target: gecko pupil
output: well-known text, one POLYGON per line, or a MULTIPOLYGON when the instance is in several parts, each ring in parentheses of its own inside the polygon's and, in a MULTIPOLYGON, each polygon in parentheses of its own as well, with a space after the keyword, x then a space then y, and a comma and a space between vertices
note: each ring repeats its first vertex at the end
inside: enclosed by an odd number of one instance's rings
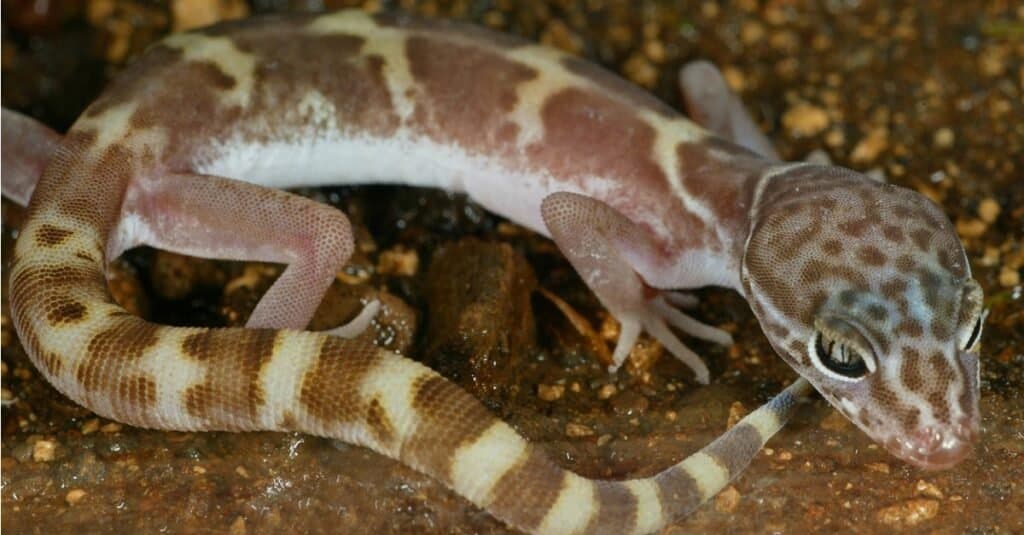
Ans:
POLYGON ((964 351, 968 351, 972 349, 977 341, 980 334, 982 323, 982 318, 979 317, 976 321, 969 337, 963 348, 964 351))
POLYGON ((851 378, 860 378, 868 371, 866 364, 860 354, 848 345, 831 340, 826 340, 823 334, 819 332, 815 344, 815 349, 819 361, 829 370, 840 375, 851 378))

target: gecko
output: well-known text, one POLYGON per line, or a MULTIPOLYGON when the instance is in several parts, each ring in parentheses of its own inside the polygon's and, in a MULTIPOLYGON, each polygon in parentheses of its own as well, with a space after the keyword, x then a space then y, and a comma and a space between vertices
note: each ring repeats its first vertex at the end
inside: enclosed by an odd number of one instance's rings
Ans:
POLYGON ((938 206, 920 194, 840 167, 782 162, 714 67, 701 61, 682 69, 679 81, 691 119, 639 88, 575 56, 476 26, 393 14, 340 13, 257 17, 168 36, 125 68, 62 137, 4 109, 4 174, 30 206, 9 267, 12 321, 32 362, 56 389, 101 416, 140 427, 171 430, 296 431, 361 445, 429 475, 514 528, 533 533, 648 533, 684 517, 735 478, 813 389, 891 454, 926 470, 948 468, 967 456, 979 432, 979 344, 984 319, 982 293, 951 223, 938 206), (341 211, 279 189, 353 183, 395 183, 463 192, 486 209, 551 238, 621 328, 609 372, 621 366, 644 331, 685 364, 701 384, 711 380, 707 366, 673 331, 727 345, 731 335, 682 313, 676 291, 713 285, 734 289, 746 299, 773 348, 801 378, 698 452, 648 478, 589 480, 559 466, 466 392, 420 363, 354 338, 377 313, 373 302, 349 324, 322 333, 305 330, 328 285, 353 251, 352 231, 341 211), (123 251, 144 244, 197 257, 286 263, 284 272, 259 301, 244 328, 169 327, 144 321, 115 304, 106 286, 106 269, 123 251))

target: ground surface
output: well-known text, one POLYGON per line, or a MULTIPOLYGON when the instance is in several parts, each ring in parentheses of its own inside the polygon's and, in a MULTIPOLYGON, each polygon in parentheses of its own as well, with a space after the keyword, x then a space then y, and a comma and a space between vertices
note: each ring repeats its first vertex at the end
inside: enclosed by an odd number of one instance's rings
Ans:
MULTIPOLYGON (((368 8, 403 7, 431 15, 468 18, 581 54, 617 70, 675 105, 674 74, 683 61, 703 57, 718 63, 787 159, 800 159, 822 148, 839 164, 881 173, 938 201, 957 224, 990 308, 982 351, 983 436, 974 454, 952 470, 931 474, 908 467, 878 448, 820 399, 807 406, 729 490, 668 532, 679 533, 814 532, 1024 533, 1024 312, 1021 279, 1024 256, 1024 9, 1006 1, 964 2, 645 1, 525 2, 367 2, 368 8)), ((595 350, 549 299, 528 292, 535 284, 556 294, 610 339, 615 328, 549 242, 495 219, 467 201, 431 191, 376 187, 306 191, 347 211, 361 231, 360 252, 336 284, 316 321, 329 326, 354 313, 357 299, 375 293, 390 305, 375 334, 379 340, 429 364, 462 384, 566 466, 591 477, 650 475, 706 443, 723 430, 730 415, 755 408, 795 376, 771 351, 742 299, 728 292, 702 291, 701 318, 734 331, 738 344, 727 349, 693 343, 710 363, 713 385, 698 388, 683 367, 650 346, 642 349, 644 364, 608 377, 594 361, 595 350), (465 273, 462 287, 449 284, 452 272, 465 273)), ((3 322, 2 528, 6 532, 365 532, 498 533, 507 529, 433 480, 363 449, 296 434, 167 433, 139 430, 97 418, 59 395, 35 373, 10 325, 5 300, 3 322)), ((64 130, 125 61, 168 30, 218 18, 322 2, 223 2, 207 16, 198 9, 214 2, 93 2, 3 2, 3 103, 64 130)), ((238 325, 278 268, 198 261, 142 250, 120 263, 111 287, 120 300, 139 314, 167 324, 238 325)), ((8 258, 23 211, 4 200, 3 256, 8 258)))

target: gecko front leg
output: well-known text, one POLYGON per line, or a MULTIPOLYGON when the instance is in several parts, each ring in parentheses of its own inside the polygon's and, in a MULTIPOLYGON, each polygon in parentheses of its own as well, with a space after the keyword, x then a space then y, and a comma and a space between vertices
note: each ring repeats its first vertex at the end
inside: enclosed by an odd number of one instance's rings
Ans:
POLYGON ((732 343, 731 336, 722 330, 700 323, 672 307, 660 292, 647 286, 627 260, 627 255, 653 257, 660 254, 656 246, 642 228, 605 203, 587 196, 568 192, 557 192, 546 197, 542 203, 542 217, 553 239, 582 278, 612 315, 620 322, 621 328, 610 371, 616 371, 625 360, 643 329, 665 346, 667 350, 693 370, 699 382, 707 384, 710 372, 699 356, 683 344, 670 329, 670 325, 696 337, 727 345, 732 343))
MULTIPOLYGON (((353 252, 353 238, 347 218, 337 209, 294 194, 221 177, 186 173, 167 173, 155 177, 138 180, 130 184, 122 210, 122 219, 108 244, 107 259, 113 259, 132 246, 143 244, 183 254, 216 259, 284 263, 288 266, 259 301, 246 324, 249 328, 274 328, 305 329, 338 271, 353 252)), ((366 328, 380 307, 373 301, 352 322, 327 332, 342 337, 356 336, 366 328)))

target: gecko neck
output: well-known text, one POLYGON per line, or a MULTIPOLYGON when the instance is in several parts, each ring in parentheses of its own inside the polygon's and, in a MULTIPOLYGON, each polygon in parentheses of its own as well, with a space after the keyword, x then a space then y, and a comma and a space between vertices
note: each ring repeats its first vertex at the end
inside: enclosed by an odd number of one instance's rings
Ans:
MULTIPOLYGON (((743 147, 715 137, 708 137, 697 143, 680 147, 678 179, 680 201, 671 216, 675 221, 661 226, 677 231, 672 236, 661 236, 666 252, 658 265, 635 264, 648 285, 663 289, 717 286, 731 288, 743 293, 741 269, 750 232, 755 224, 757 199, 771 179, 800 164, 782 164, 754 153, 743 147), (702 207, 702 213, 693 207, 702 207)), ((642 216, 637 222, 644 224, 642 216)))

